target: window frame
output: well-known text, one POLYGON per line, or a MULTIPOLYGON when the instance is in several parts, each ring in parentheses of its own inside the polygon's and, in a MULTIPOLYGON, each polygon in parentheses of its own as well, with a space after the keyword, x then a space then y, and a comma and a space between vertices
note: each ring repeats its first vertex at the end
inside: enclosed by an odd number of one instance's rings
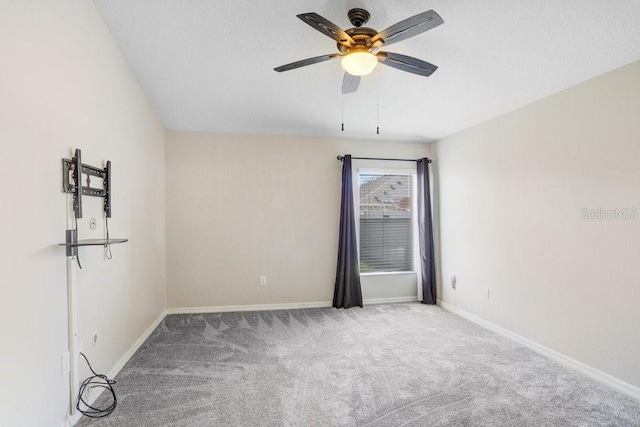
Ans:
POLYGON ((418 274, 419 258, 419 244, 417 206, 417 169, 374 167, 358 167, 353 169, 352 180, 354 189, 353 194, 354 212, 357 216, 355 221, 356 231, 356 237, 358 252, 358 263, 360 263, 360 257, 361 253, 360 246, 360 185, 359 183, 361 174, 387 175, 400 175, 409 176, 411 180, 411 213, 413 262, 412 269, 407 271, 388 271, 360 272, 361 276, 399 275, 414 274, 418 274))

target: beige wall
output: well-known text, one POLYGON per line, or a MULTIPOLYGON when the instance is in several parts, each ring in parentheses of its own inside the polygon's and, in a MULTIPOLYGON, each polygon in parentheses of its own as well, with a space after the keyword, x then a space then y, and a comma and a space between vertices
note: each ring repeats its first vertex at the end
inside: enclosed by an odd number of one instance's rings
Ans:
MULTIPOLYGON (((348 153, 357 156, 419 158, 428 154, 428 145, 420 143, 397 143, 273 136, 167 132, 167 243, 168 307, 188 307, 315 302, 332 301, 335 276, 342 163, 336 160, 337 155, 348 153), (259 275, 268 276, 268 286, 259 286, 259 275)), ((415 277, 390 276, 387 287, 380 284, 380 278, 363 278, 363 294, 365 298, 416 296, 415 277)), ((384 162, 385 167, 415 168, 414 163, 384 162)), ((375 167, 381 164, 360 161, 355 167, 375 167)))
MULTIPOLYGON (((101 248, 81 248, 80 253, 84 269, 77 273, 79 293, 79 339, 95 368, 101 372, 108 372, 165 307, 164 234, 164 131, 93 3, 89 1, 4 1, 0 7, 0 142, 2 157, 0 171, 3 193, 0 215, 1 243, 0 319, 0 426, 61 426, 66 418, 68 406, 68 378, 61 375, 61 356, 68 349, 66 267, 65 251, 56 244, 65 240, 67 195, 61 193, 61 157, 69 157, 72 148, 82 148, 85 163, 101 166, 104 159, 113 161, 113 217, 110 222, 112 236, 130 237, 130 243, 113 247, 113 260, 105 261, 101 248), (100 341, 95 347, 89 343, 93 331, 99 331, 100 341)), ((103 237, 103 220, 99 199, 85 197, 85 218, 79 224, 80 238, 103 237), (90 232, 87 222, 92 215, 98 219, 98 231, 90 232)), ((83 367, 80 374, 85 377, 88 371, 83 367)))
POLYGON ((439 184, 441 251, 444 301, 634 385, 640 387, 640 220, 581 220, 582 208, 640 208, 640 62, 637 62, 440 141, 436 143, 439 184), (457 275, 457 290, 450 289, 448 279, 452 273, 457 275), (490 299, 485 298, 486 288, 490 288, 490 299))

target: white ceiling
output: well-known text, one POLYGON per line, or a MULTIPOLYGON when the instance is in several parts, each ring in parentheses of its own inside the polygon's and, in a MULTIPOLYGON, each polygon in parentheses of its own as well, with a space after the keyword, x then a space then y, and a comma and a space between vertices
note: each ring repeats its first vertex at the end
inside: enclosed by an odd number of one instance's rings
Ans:
POLYGON ((640 59, 640 0, 473 0, 457 1, 307 0, 237 1, 203 0, 94 0, 166 129, 239 133, 284 134, 369 139, 433 141, 616 68, 640 59), (351 27, 346 14, 351 7, 365 7, 372 15, 367 25, 379 31, 407 17, 433 8, 446 22, 435 29, 388 47, 388 51, 414 56, 440 66, 429 79, 381 65, 362 81, 358 93, 341 96, 341 67, 339 59, 281 73, 272 70, 279 65, 337 51, 335 43, 294 16, 299 13, 316 12, 345 29, 351 27), (378 93, 380 135, 376 135, 376 100, 378 93), (340 130, 343 101, 345 132, 340 130))

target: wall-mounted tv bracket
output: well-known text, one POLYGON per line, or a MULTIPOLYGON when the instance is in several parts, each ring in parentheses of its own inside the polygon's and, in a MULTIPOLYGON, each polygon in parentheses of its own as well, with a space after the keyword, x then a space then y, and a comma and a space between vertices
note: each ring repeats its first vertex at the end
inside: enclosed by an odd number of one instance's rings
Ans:
POLYGON ((111 219, 111 195, 110 191, 111 183, 111 162, 107 160, 105 169, 99 168, 81 163, 81 150, 76 148, 74 157, 71 159, 62 159, 63 175, 63 192, 73 194, 73 207, 76 218, 82 218, 82 195, 90 196, 101 197, 104 199, 104 211, 107 217, 111 219), (103 180, 103 184, 102 188, 91 187, 91 177, 96 177, 103 180), (82 175, 87 174, 86 185, 85 187, 82 182, 82 175))
MULTIPOLYGON (((75 155, 70 159, 62 159, 63 183, 63 192, 73 194, 73 207, 75 218, 82 218, 82 195, 88 196, 102 197, 104 201, 104 211, 107 218, 111 218, 111 162, 107 160, 105 169, 99 168, 81 163, 81 150, 76 148, 75 155), (102 188, 91 187, 91 177, 96 177, 102 180, 103 185, 102 188), (87 175, 86 186, 82 184, 82 174, 87 175)), ((79 246, 107 246, 113 243, 123 243, 128 241, 128 239, 116 239, 112 238, 102 239, 92 239, 78 240, 77 230, 66 230, 66 242, 59 245, 66 246, 66 256, 77 256, 79 246)))

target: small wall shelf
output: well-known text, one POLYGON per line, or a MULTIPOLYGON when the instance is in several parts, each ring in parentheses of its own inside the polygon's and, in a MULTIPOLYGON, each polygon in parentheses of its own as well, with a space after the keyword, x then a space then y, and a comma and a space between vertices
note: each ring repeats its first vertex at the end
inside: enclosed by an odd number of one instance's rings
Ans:
POLYGON ((113 244, 125 243, 129 240, 127 238, 91 239, 86 239, 78 240, 76 230, 66 230, 66 243, 59 243, 59 246, 65 246, 66 248, 67 256, 73 256, 77 255, 77 248, 84 246, 107 246, 113 244))
POLYGON ((91 246, 105 246, 111 244, 123 243, 129 240, 125 238, 113 238, 111 239, 85 239, 77 241, 73 243, 61 243, 58 245, 70 247, 91 246))

